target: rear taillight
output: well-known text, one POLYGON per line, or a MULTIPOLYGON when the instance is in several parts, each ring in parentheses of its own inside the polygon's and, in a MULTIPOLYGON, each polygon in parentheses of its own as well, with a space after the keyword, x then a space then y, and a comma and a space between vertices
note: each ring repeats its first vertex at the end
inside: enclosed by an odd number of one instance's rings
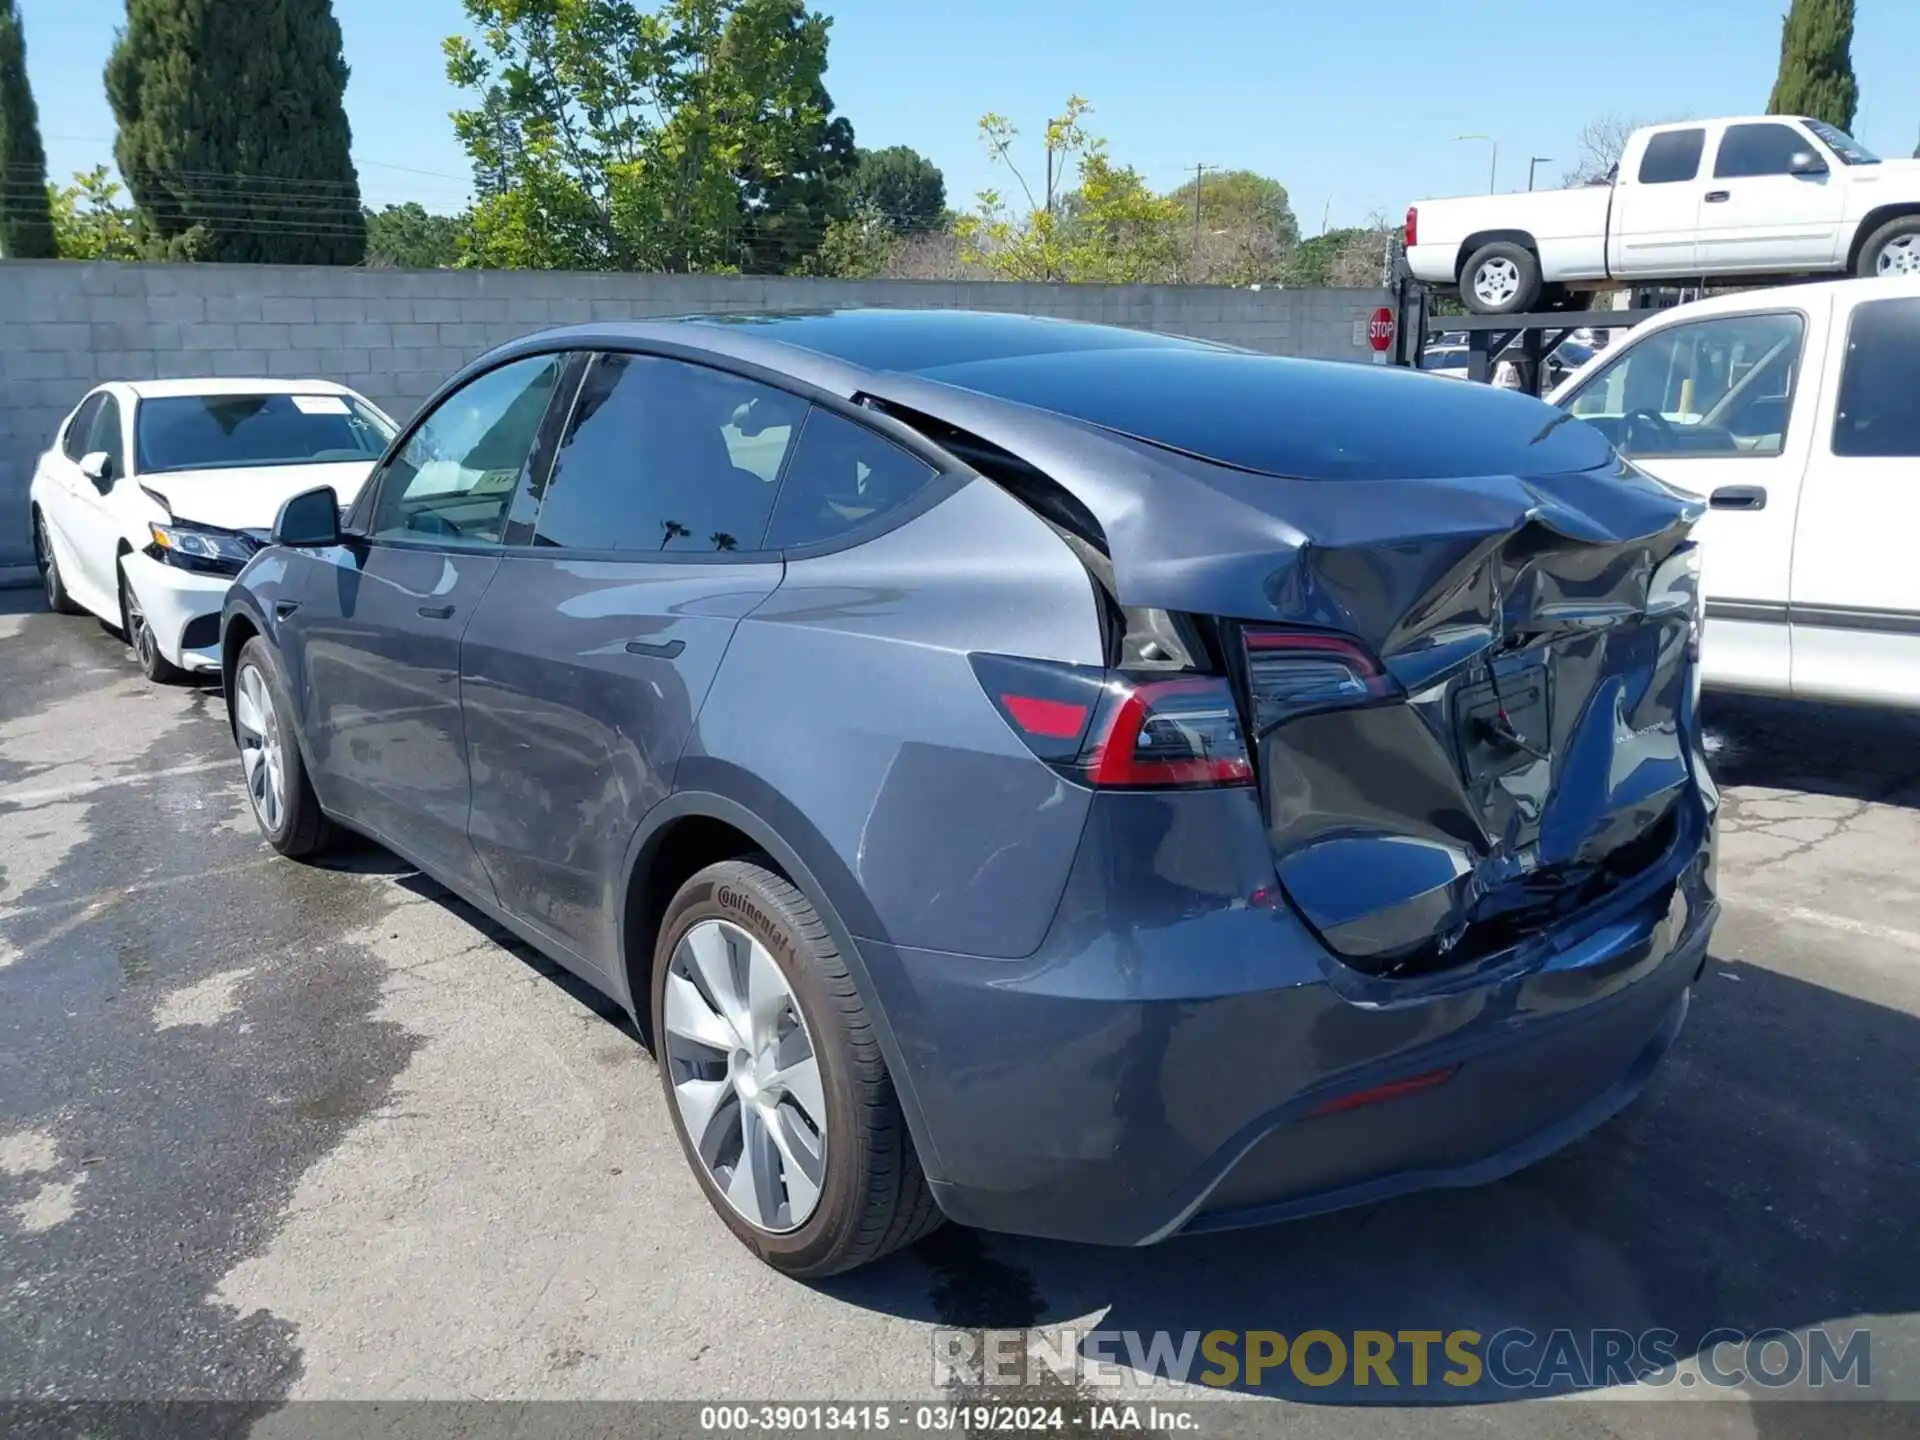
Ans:
POLYGON ((1405 227, 1405 246, 1411 250, 1417 243, 1417 207, 1410 206, 1406 212, 1405 227))
POLYGON ((1002 715, 1035 755, 1077 782, 1099 788, 1146 789, 1245 785, 1253 781, 1250 757, 1233 692, 1224 678, 1188 675, 1171 678, 1144 678, 1090 668, 976 653, 971 658, 978 679, 1002 715))
POLYGON ((1283 721, 1308 712, 1368 703, 1393 692, 1394 684, 1371 654, 1354 639, 1328 633, 1247 627, 1242 632, 1249 691, 1253 698, 1257 732, 1262 734, 1283 721))

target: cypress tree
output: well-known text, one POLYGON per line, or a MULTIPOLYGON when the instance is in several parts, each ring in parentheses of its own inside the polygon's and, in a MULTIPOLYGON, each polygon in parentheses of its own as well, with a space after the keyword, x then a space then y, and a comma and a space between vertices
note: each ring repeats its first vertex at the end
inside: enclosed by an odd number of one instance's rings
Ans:
POLYGON ((1768 103, 1768 113, 1794 115, 1823 120, 1845 131, 1851 128, 1859 94, 1850 56, 1855 16, 1854 0, 1794 0, 1782 24, 1781 58, 1778 75, 1768 103))
POLYGON ((54 258, 57 254, 47 183, 45 156, 38 124, 37 109, 27 77, 23 31, 15 0, 0 0, 0 255, 17 258, 54 258))
POLYGON ((285 263, 358 264, 365 253, 365 227, 343 96, 349 73, 331 0, 127 0, 128 19, 105 68, 106 89, 119 127, 114 154, 134 199, 148 251, 162 258, 285 263))

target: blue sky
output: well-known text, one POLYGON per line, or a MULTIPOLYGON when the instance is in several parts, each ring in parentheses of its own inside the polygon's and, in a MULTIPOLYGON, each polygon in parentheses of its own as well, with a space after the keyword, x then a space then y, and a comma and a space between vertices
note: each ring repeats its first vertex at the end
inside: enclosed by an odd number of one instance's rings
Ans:
MULTIPOLYGON (((1648 119, 1761 111, 1777 65, 1779 20, 1787 0, 1611 0, 1599 5, 1482 0, 969 0, 937 6, 925 0, 815 0, 835 20, 828 87, 864 145, 910 144, 943 167, 956 206, 994 180, 974 125, 989 108, 1013 117, 1030 138, 1073 91, 1093 101, 1092 129, 1160 189, 1180 183, 1196 163, 1257 169, 1284 182, 1306 234, 1384 212, 1397 218, 1411 199, 1485 188, 1489 145, 1450 138, 1471 131, 1498 138, 1500 189, 1524 188, 1529 156, 1549 157, 1540 174, 1557 181, 1583 123, 1610 112, 1648 119)), ((374 205, 415 198, 433 209, 455 209, 466 199, 468 165, 445 116, 462 98, 445 82, 439 42, 464 21, 459 0, 335 0, 353 76, 346 94, 364 196, 374 205)), ((124 8, 120 0, 22 0, 30 62, 53 176, 110 160, 113 126, 99 76, 124 8)), ((1854 56, 1862 96, 1855 134, 1882 155, 1911 155, 1920 132, 1920 5, 1911 0, 1859 0, 1854 56)))

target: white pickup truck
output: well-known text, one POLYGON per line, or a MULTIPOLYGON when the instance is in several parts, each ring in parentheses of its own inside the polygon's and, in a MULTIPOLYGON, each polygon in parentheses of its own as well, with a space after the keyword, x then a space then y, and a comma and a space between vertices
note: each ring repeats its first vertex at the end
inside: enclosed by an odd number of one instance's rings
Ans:
POLYGON ((1706 617, 1701 651, 1707 687, 1920 709, 1920 376, 1920 276, 1756 290, 1681 306, 1650 319, 1579 370, 1548 398, 1601 431, 1641 469, 1709 502, 1699 529, 1706 617))
POLYGON ((1645 282, 1708 279, 1724 284, 1787 276, 1920 274, 1920 160, 1881 160, 1840 130, 1817 120, 1773 116, 1681 122, 1633 131, 1610 182, 1550 191, 1420 201, 1406 213, 1407 264, 1416 279, 1457 288, 1467 309, 1482 314, 1514 314, 1562 301, 1571 293, 1645 282))

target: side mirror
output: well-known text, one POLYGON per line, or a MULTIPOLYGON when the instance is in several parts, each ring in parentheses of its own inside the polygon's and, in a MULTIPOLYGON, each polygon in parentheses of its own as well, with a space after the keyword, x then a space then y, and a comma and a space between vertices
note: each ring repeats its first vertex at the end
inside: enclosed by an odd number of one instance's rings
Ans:
POLYGON ((1789 170, 1793 175, 1814 176, 1828 174, 1828 166, 1818 155, 1810 151, 1796 151, 1789 158, 1789 170))
POLYGON ((331 487, 318 487, 291 497, 280 508, 271 533, 271 542, 276 545, 300 548, 320 548, 340 543, 340 510, 337 495, 331 487))
POLYGON ((115 480, 114 467, 111 457, 106 451, 92 451, 84 455, 79 463, 82 474, 98 489, 104 492, 111 487, 115 480))

